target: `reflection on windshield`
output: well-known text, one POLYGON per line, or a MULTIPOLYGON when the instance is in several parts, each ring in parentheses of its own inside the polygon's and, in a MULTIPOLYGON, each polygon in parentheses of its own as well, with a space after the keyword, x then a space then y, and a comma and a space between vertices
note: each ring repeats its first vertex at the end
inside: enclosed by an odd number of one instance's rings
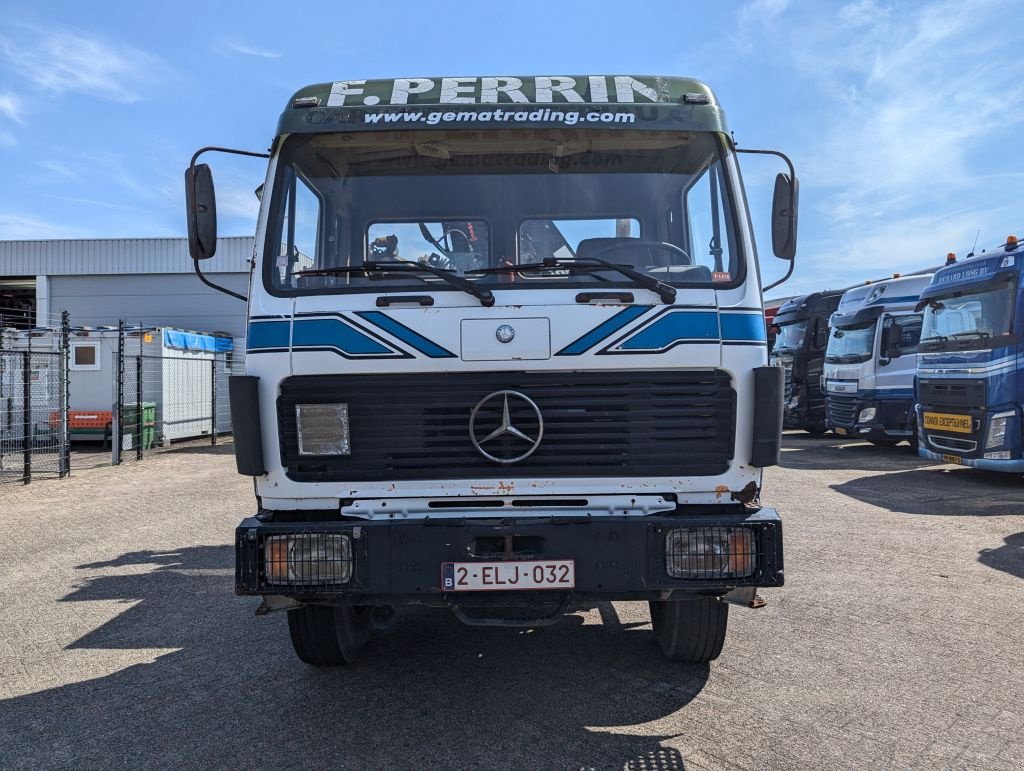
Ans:
POLYGON ((781 325, 776 337, 774 350, 778 351, 785 350, 795 350, 803 347, 808 323, 807 319, 787 324, 781 325))
POLYGON ((939 297, 931 299, 925 310, 921 338, 921 350, 961 349, 972 347, 986 347, 986 341, 992 338, 1010 334, 1012 319, 1012 284, 996 289, 968 294, 958 297, 939 297))
POLYGON ((826 352, 826 361, 832 363, 856 362, 865 361, 871 357, 874 342, 875 322, 871 322, 867 324, 854 327, 838 328, 833 328, 829 340, 826 352))
POLYGON ((547 128, 520 135, 483 136, 464 130, 431 131, 428 138, 404 132, 291 137, 283 147, 270 201, 264 276, 270 290, 291 293, 334 291, 382 291, 418 287, 445 288, 445 281, 424 271, 360 270, 364 262, 415 262, 462 276, 476 283, 516 288, 543 285, 637 284, 612 267, 589 264, 602 260, 673 283, 721 287, 743 276, 728 173, 724 170, 722 143, 712 133, 592 131, 584 133, 547 128), (560 263, 554 270, 538 270, 535 264, 553 259, 560 263), (563 264, 567 261, 580 261, 579 269, 563 264), (532 265, 520 272, 508 267, 532 265))

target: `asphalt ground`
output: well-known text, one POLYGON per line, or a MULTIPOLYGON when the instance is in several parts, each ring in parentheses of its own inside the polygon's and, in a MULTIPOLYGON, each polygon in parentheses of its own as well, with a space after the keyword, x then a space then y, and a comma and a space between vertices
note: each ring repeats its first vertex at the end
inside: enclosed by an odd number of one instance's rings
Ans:
POLYGON ((404 610, 394 627, 374 639, 362 661, 349 668, 322 672, 300 664, 292 652, 283 615, 255 618, 256 599, 233 596, 232 527, 252 510, 252 483, 234 473, 230 447, 197 447, 155 455, 138 464, 78 471, 71 478, 0 488, 0 767, 625 768, 1024 767, 1024 480, 922 461, 903 449, 790 434, 780 467, 767 471, 763 502, 781 510, 785 525, 787 586, 762 592, 769 605, 759 610, 732 608, 726 649, 709 667, 664 662, 652 638, 645 603, 602 604, 548 628, 526 631, 466 628, 444 610, 404 610))

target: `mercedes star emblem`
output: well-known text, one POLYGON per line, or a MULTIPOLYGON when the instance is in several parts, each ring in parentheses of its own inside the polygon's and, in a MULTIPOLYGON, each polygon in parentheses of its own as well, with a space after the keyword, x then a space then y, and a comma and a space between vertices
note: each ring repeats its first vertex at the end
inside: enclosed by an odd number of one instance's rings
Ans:
POLYGON ((543 436, 543 419, 540 409, 532 399, 517 391, 501 390, 487 395, 476 404, 471 413, 469 424, 470 437, 474 447, 487 459, 500 464, 513 464, 526 459, 537 449, 543 436), (496 424, 495 428, 481 438, 477 436, 496 424))
POLYGON ((497 328, 495 333, 498 341, 502 343, 509 343, 515 338, 515 330, 511 325, 503 324, 497 328))

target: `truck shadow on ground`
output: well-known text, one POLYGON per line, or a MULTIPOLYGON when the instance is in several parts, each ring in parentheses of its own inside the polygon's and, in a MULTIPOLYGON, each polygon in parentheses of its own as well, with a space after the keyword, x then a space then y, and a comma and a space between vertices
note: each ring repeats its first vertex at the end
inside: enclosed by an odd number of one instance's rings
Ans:
POLYGON ((89 575, 61 603, 112 601, 125 604, 123 612, 76 640, 53 669, 65 672, 97 650, 125 652, 122 668, 105 676, 0 701, 0 718, 7 738, 0 746, 0 766, 174 766, 429 767, 446 766, 683 769, 684 757, 651 730, 637 736, 635 726, 672 715, 693 699, 706 684, 710 667, 677 665, 663 660, 644 621, 621 622, 613 605, 599 608, 604 624, 585 624, 575 615, 555 626, 531 631, 465 628, 445 610, 403 610, 396 625, 373 641, 362 660, 352 667, 319 671, 301 664, 292 654, 284 614, 258 619, 253 616, 257 600, 232 595, 233 549, 211 545, 172 552, 137 552, 109 562, 79 566, 89 575))
POLYGON ((867 476, 830 486, 833 490, 856 499, 898 514, 985 517, 1024 515, 1024 502, 1020 494, 1022 485, 1018 476, 965 468, 938 467, 867 476))
POLYGON ((855 440, 848 440, 833 436, 817 437, 790 433, 784 436, 783 449, 780 455, 780 466, 800 470, 827 470, 844 469, 864 471, 890 471, 895 468, 906 469, 922 468, 939 465, 935 462, 921 458, 906 443, 891 447, 881 447, 855 440))
POLYGON ((1024 531, 1005 537, 1003 546, 993 549, 984 549, 979 554, 978 561, 985 565, 1024 579, 1024 531))

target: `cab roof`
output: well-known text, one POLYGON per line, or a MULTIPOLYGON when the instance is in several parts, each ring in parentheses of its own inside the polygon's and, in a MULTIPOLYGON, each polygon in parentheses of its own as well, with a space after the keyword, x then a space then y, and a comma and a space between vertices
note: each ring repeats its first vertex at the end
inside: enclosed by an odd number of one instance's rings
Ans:
POLYGON ((287 103, 278 123, 278 135, 362 130, 451 128, 455 127, 516 129, 547 127, 653 129, 728 132, 724 112, 710 88, 699 80, 681 77, 634 75, 537 76, 516 76, 419 77, 371 80, 343 80, 310 85, 298 90, 287 103), (594 112, 633 115, 616 121, 584 119, 594 112), (576 112, 578 122, 569 122, 565 115, 576 112), (397 120, 383 116, 405 114, 397 120), (465 113, 476 113, 471 120, 465 113))

